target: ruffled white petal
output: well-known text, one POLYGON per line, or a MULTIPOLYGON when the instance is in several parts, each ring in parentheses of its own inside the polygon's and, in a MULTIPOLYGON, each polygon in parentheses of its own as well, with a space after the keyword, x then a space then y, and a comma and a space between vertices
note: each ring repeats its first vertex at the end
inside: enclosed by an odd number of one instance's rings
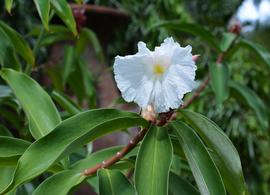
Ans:
POLYGON ((145 46, 147 45, 143 42, 141 40, 138 44, 138 54, 147 55, 148 55, 152 52, 145 46))
POLYGON ((118 87, 122 93, 123 98, 128 102, 134 101, 144 108, 148 105, 153 85, 152 81, 150 79, 151 75, 149 67, 143 62, 146 60, 147 56, 134 55, 130 56, 123 57, 117 56, 114 65, 114 69, 115 79, 118 87))

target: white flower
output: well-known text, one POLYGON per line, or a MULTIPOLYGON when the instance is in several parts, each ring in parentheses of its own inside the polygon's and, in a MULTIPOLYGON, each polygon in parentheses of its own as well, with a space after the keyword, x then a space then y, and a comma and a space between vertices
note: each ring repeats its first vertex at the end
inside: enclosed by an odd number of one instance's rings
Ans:
POLYGON ((176 109, 183 103, 182 99, 185 93, 191 92, 195 85, 195 75, 196 67, 195 63, 192 59, 191 46, 182 47, 171 38, 166 38, 160 47, 155 47, 154 51, 149 50, 144 42, 138 42, 138 53, 122 57, 118 56, 115 58, 114 69, 115 78, 117 85, 121 92, 124 99, 128 102, 134 101, 143 109, 147 108, 148 105, 152 105, 156 113, 166 112, 172 109, 176 109))

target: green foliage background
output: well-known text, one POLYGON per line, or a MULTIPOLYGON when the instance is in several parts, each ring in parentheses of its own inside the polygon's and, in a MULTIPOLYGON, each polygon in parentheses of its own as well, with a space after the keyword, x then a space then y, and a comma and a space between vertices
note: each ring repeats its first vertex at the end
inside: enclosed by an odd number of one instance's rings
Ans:
MULTIPOLYGON (((190 106, 191 110, 202 113, 218 124, 232 140, 239 153, 247 185, 251 194, 270 194, 270 149, 269 126, 262 124, 269 121, 270 91, 270 81, 269 77, 270 67, 269 55, 267 51, 260 53, 261 49, 251 48, 246 44, 239 44, 237 48, 232 48, 232 52, 227 55, 224 60, 228 68, 230 80, 239 83, 253 91, 257 99, 250 95, 244 87, 243 92, 239 94, 239 90, 235 90, 234 84, 230 84, 229 97, 218 106, 214 89, 210 84, 196 101, 190 106), (261 99, 264 105, 260 108, 261 99)), ((180 29, 179 23, 190 23, 208 30, 217 40, 221 40, 224 33, 228 31, 230 21, 234 16, 242 2, 237 0, 223 1, 208 0, 203 2, 196 0, 185 1, 173 0, 139 0, 122 1, 110 0, 97 0, 88 2, 100 5, 113 7, 126 12, 130 15, 130 23, 125 26, 118 28, 109 44, 107 51, 104 51, 106 61, 111 65, 113 64, 114 56, 131 54, 136 52, 136 45, 138 41, 145 41, 151 49, 168 36, 172 36, 183 45, 191 44, 193 48, 193 54, 200 54, 201 56, 198 61, 197 79, 199 83, 204 80, 209 71, 210 63, 215 62, 220 51, 208 42, 206 38, 180 29)), ((90 72, 86 71, 84 62, 72 48, 66 47, 64 56, 73 56, 76 62, 69 62, 73 59, 65 58, 53 68, 46 70, 33 72, 32 76, 40 82, 44 75, 50 77, 53 81, 53 87, 48 87, 46 91, 58 90, 53 92, 53 97, 57 102, 61 102, 62 94, 67 86, 77 98, 75 103, 67 98, 66 101, 70 101, 69 111, 64 108, 61 114, 62 118, 67 118, 80 111, 84 101, 88 102, 89 107, 96 107, 96 101, 94 84, 95 80, 90 72), (64 66, 67 75, 64 79, 57 73, 64 66), (81 75, 81 79, 73 87, 71 82, 75 82, 74 75, 81 75), (77 65, 71 71, 67 68, 73 63, 77 65), (78 86, 82 89, 76 90, 78 86), (90 87, 87 83, 91 83, 90 87)), ((4 0, 0 0, 0 19, 11 26, 23 35, 31 47, 37 48, 34 52, 36 59, 36 64, 41 64, 48 58, 49 50, 48 46, 57 41, 58 39, 45 33, 48 42, 38 42, 38 37, 42 31, 40 19, 35 9, 28 9, 35 6, 32 1, 15 0, 12 11, 12 17, 5 11, 4 0)), ((0 121, 4 126, 0 126, 1 132, 6 126, 13 130, 14 135, 29 141, 34 140, 29 132, 25 116, 19 103, 8 87, 3 86, 4 81, 0 81, 1 85, 0 104, 0 121)), ((269 27, 257 25, 255 30, 250 33, 244 33, 240 36, 249 40, 260 44, 269 49, 269 27)), ((194 185, 195 181, 191 173, 190 169, 186 168, 186 162, 182 162, 180 168, 182 176, 194 185)), ((93 44, 97 38, 90 29, 85 31, 85 39, 93 44)), ((23 69, 27 67, 27 63, 18 56, 18 60, 22 61, 23 69)), ((121 173, 113 173, 115 177, 122 178, 121 173)), ((103 60, 104 56, 97 51, 97 55, 103 60)), ((63 27, 61 32, 69 33, 67 29, 63 27)), ((33 181, 34 187, 39 181, 33 181)), ((25 186, 19 190, 28 190, 25 186)), ((174 162, 172 166, 178 166, 174 162)), ((100 175, 105 174, 101 170, 100 175)), ((106 183, 106 180, 100 182, 106 183)))

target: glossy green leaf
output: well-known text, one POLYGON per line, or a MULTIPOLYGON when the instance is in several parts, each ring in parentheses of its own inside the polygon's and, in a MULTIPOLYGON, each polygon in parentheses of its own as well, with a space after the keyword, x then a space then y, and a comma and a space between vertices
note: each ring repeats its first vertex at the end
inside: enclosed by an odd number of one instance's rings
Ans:
POLYGON ((264 129, 267 129, 268 127, 268 121, 269 119, 267 113, 266 107, 263 102, 256 93, 246 86, 236 82, 231 81, 230 83, 230 87, 233 95, 236 95, 236 97, 240 97, 240 99, 241 101, 238 102, 243 102, 247 105, 254 111, 257 117, 259 122, 264 129))
POLYGON ((210 45, 219 51, 220 50, 217 39, 210 31, 199 25, 191 23, 187 23, 180 21, 175 20, 173 21, 167 21, 157 24, 150 28, 150 30, 154 28, 164 28, 178 32, 184 32, 189 33, 195 36, 200 38, 205 41, 210 45))
MULTIPOLYGON (((0 191, 1 191, 7 187, 11 181, 12 180, 12 176, 14 172, 15 168, 11 166, 7 167, 4 167, 0 166, 0 191)), ((7 195, 9 195, 8 193, 7 195)))
POLYGON ((8 14, 11 14, 12 4, 13 4, 13 0, 5 0, 5 6, 6 10, 10 13, 8 14))
POLYGON ((65 171, 61 172, 61 174, 58 173, 51 177, 53 179, 48 179, 46 180, 40 185, 38 187, 34 192, 33 195, 50 195, 48 194, 55 195, 67 195, 70 190, 74 187, 81 183, 85 178, 85 176, 80 172, 73 171, 67 170, 69 171, 65 171))
MULTIPOLYGON (((2 125, 0 125, 0 177, 0 191, 4 190, 10 183, 15 170, 15 166, 17 162, 18 157, 19 157, 30 144, 30 143, 27 142, 23 140, 12 138, 12 134, 2 125), (26 142, 28 146, 24 146, 26 145, 26 142), (22 149, 25 148, 24 150, 22 149)), ((16 195, 15 190, 13 190, 13 191, 5 195, 16 195)))
POLYGON ((8 39, 8 37, 4 31, 0 28, 0 43, 1 41, 0 48, 0 65, 17 70, 20 70, 20 64, 17 56, 15 52, 15 50, 12 44, 8 39))
POLYGON ((109 133, 120 129, 124 129, 135 126, 148 126, 148 122, 135 113, 125 112, 112 109, 99 109, 95 110, 92 110, 78 114, 64 121, 48 134, 46 136, 41 138, 32 144, 19 160, 12 184, 6 190, 6 192, 19 185, 39 175, 67 155, 74 151, 79 147, 94 140, 95 139, 109 133))
POLYGON ((245 39, 241 39, 236 46, 236 48, 245 48, 251 51, 251 53, 256 54, 262 61, 263 62, 267 65, 268 65, 268 68, 270 68, 270 52, 264 47, 254 42, 245 39))
POLYGON ((226 194, 222 180, 219 172, 213 161, 210 156, 206 148, 200 139, 190 127, 183 123, 179 121, 174 121, 170 123, 170 124, 174 130, 175 134, 177 135, 191 169, 195 180, 200 191, 204 195, 224 195, 226 194))
POLYGON ((32 51, 30 47, 26 41, 23 38, 20 34, 10 27, 4 23, 5 22, 0 21, 0 29, 2 29, 5 33, 9 39, 17 53, 21 55, 21 57, 25 59, 27 62, 33 66, 34 66, 35 62, 35 59, 32 51))
POLYGON ((44 26, 46 30, 49 30, 49 21, 50 5, 50 0, 34 0, 35 5, 37 9, 39 15, 44 26))
POLYGON ((136 189, 139 195, 155 195, 157 194, 162 195, 166 195, 168 192, 169 170, 171 165, 173 153, 172 145, 166 128, 152 126, 148 131, 140 147, 138 155, 136 160, 135 171, 135 183, 136 189))
POLYGON ((233 195, 242 195, 246 193, 246 188, 242 170, 240 159, 237 151, 230 140, 222 130, 213 122, 204 116, 200 114, 182 109, 181 114, 194 128, 205 142, 210 149, 215 154, 217 161, 215 159, 215 164, 216 164, 220 172, 225 185, 227 190, 233 195))
POLYGON ((52 96, 53 99, 64 109, 72 115, 79 114, 77 113, 81 112, 81 110, 70 98, 61 92, 59 91, 53 91, 52 96))
POLYGON ((79 56, 80 55, 85 51, 85 50, 88 44, 90 44, 94 50, 96 54, 99 59, 99 60, 104 61, 104 56, 102 47, 100 43, 96 34, 91 30, 87 28, 83 28, 80 33, 79 36, 79 37, 76 43, 76 50, 79 56))
POLYGON ((76 64, 75 59, 76 57, 75 52, 75 48, 72 46, 66 46, 64 49, 64 58, 63 67, 64 65, 63 72, 63 86, 65 86, 67 80, 71 72, 74 71, 76 64))
POLYGON ((218 105, 220 106, 228 97, 229 95, 229 71, 227 66, 223 64, 215 63, 213 63, 209 65, 211 81, 211 85, 213 90, 215 93, 217 104, 218 105))
POLYGON ((4 126, 0 124, 0 136, 12 136, 11 132, 4 126))
POLYGON ((98 171, 99 185, 99 191, 100 195, 136 195, 135 190, 134 188, 128 180, 121 172, 116 170, 101 169, 98 171))
MULTIPOLYGON (((59 41, 68 40, 73 40, 74 38, 72 35, 72 34, 68 29, 67 27, 59 25, 50 25, 50 28, 48 32, 44 32, 43 36, 40 42, 40 46, 47 46, 53 44, 54 44, 59 41)), ((33 28, 33 30, 28 34, 35 37, 38 37, 41 32, 43 28, 43 26, 37 26, 33 28)))
POLYGON ((50 2, 57 15, 60 17, 65 24, 76 37, 77 34, 76 23, 74 18, 73 15, 72 11, 69 5, 68 4, 67 0, 50 0, 50 2))
POLYGON ((223 33, 222 39, 220 43, 220 49, 222 52, 226 52, 231 46, 233 42, 236 38, 236 34, 230 32, 227 32, 223 33))
MULTIPOLYGON (((123 146, 115 146, 113 147, 104 149, 96 152, 90 155, 83 159, 78 161, 70 167, 68 171, 64 170, 54 175, 53 175, 47 179, 41 184, 37 190, 38 191, 45 188, 49 188, 53 187, 51 185, 61 186, 63 181, 65 183, 68 178, 66 178, 67 175, 74 176, 78 174, 76 173, 81 173, 86 169, 90 167, 92 167, 106 159, 114 155, 119 151, 121 150, 123 146), (51 180, 49 181, 46 180, 51 180)), ((90 184, 97 183, 98 183, 98 177, 91 177, 87 179, 90 184)), ((133 149, 132 151, 125 156, 125 158, 136 155, 137 151, 133 149)), ((56 187, 57 193, 62 193, 74 186, 75 185, 71 185, 71 187, 66 186, 63 190, 63 192, 61 191, 56 187)), ((83 181, 81 178, 78 178, 76 182, 75 180, 76 185, 83 181)), ((114 165, 109 168, 119 168, 118 163, 114 165)))
POLYGON ((88 99, 89 105, 91 108, 95 108, 96 106, 96 89, 95 89, 93 77, 91 72, 90 72, 88 64, 84 62, 84 61, 80 59, 78 63, 79 63, 79 68, 81 73, 82 85, 83 83, 85 93, 88 99))
POLYGON ((20 72, 15 71, 10 69, 3 69, 0 73, 1 77, 5 80, 12 89, 14 93, 20 102, 26 114, 29 121, 30 130, 34 138, 38 139, 49 133, 53 129, 54 129, 56 125, 60 123, 61 119, 59 114, 49 95, 41 88, 39 84, 28 76, 20 72))
POLYGON ((14 138, 6 136, 0 136, 0 166, 14 166, 17 162, 18 159, 25 151, 30 145, 31 143, 28 142, 21 139, 14 138))
POLYGON ((75 70, 70 75, 68 80, 67 81, 68 85, 73 93, 75 94, 77 99, 78 99, 79 104, 83 105, 82 104, 83 100, 87 97, 84 86, 82 74, 81 69, 78 64, 75 70))
POLYGON ((198 190, 187 181, 179 176, 171 172, 170 174, 169 185, 169 190, 172 195, 198 195, 200 194, 198 190))

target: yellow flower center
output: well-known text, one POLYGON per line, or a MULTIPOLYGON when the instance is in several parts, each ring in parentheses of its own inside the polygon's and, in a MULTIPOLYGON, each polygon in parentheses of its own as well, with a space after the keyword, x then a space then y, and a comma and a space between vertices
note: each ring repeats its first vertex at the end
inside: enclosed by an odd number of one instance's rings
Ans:
POLYGON ((165 67, 159 64, 155 64, 153 68, 153 72, 158 75, 160 75, 164 73, 165 71, 165 67))

